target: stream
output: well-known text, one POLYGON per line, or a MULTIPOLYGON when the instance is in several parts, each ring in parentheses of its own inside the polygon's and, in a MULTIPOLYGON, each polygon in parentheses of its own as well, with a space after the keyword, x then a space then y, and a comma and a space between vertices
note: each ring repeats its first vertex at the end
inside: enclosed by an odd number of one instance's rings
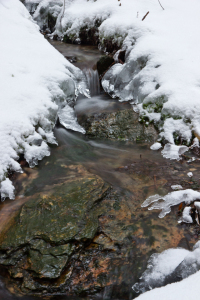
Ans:
MULTIPOLYGON (((190 250, 198 238, 198 234, 193 227, 187 224, 177 224, 178 212, 177 206, 172 208, 172 212, 163 219, 158 219, 158 211, 150 211, 140 206, 148 196, 156 194, 164 195, 171 191, 171 184, 181 184, 185 188, 190 188, 199 180, 194 176, 192 181, 187 176, 187 172, 200 169, 196 160, 189 165, 186 160, 178 161, 171 161, 164 159, 159 151, 151 151, 149 142, 138 143, 128 140, 94 138, 69 130, 57 125, 54 131, 59 146, 51 146, 51 156, 45 158, 33 169, 28 168, 25 162, 22 163, 24 174, 14 174, 12 178, 15 185, 17 194, 15 201, 7 200, 0 204, 0 231, 2 238, 6 237, 5 230, 24 204, 28 204, 37 195, 44 195, 44 198, 51 194, 53 188, 66 183, 68 187, 71 182, 78 185, 74 189, 78 190, 81 183, 91 179, 102 185, 105 192, 85 214, 86 218, 99 221, 92 237, 82 239, 70 242, 75 244, 77 248, 59 279, 50 279, 51 289, 47 282, 38 277, 37 281, 38 289, 27 283, 29 279, 30 267, 21 275, 17 275, 11 279, 7 271, 2 267, 2 283, 0 287, 0 300, 28 300, 35 299, 70 300, 87 299, 122 300, 131 299, 136 296, 131 288, 146 268, 148 259, 152 253, 160 252, 172 247, 182 247, 190 250), (48 296, 37 296, 38 290, 48 296), (62 280, 67 280, 67 285, 59 285, 62 280), (20 288, 23 294, 29 292, 30 296, 21 296, 20 288), (16 291, 19 296, 12 296, 16 291), (23 275, 26 282, 22 284, 23 275)), ((70 45, 57 41, 49 41, 52 45, 75 65, 82 69, 87 69, 86 73, 92 76, 91 83, 92 98, 79 97, 76 103, 75 110, 78 120, 100 113, 110 113, 123 111, 132 109, 130 103, 124 103, 112 99, 101 90, 97 83, 94 72, 89 70, 95 69, 96 63, 102 55, 97 48, 90 46, 70 45)), ((33 269, 33 261, 29 256, 29 263, 33 269)), ((13 222, 12 229, 17 225, 13 222)), ((90 188, 91 193, 95 192, 90 188)), ((21 264, 18 269, 22 269, 21 264)))

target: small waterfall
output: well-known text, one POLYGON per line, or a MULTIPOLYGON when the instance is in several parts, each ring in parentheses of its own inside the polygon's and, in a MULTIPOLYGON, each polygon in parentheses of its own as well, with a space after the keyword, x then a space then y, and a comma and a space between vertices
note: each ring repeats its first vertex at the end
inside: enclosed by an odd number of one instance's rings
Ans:
POLYGON ((86 77, 90 91, 91 98, 92 97, 100 94, 100 87, 98 71, 97 70, 89 69, 84 69, 83 71, 86 77))

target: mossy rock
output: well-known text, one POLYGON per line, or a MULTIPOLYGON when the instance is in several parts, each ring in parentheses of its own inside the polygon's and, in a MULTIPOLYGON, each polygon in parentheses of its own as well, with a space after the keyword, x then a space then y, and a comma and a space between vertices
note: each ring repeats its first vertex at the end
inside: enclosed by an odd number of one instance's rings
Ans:
POLYGON ((117 112, 107 113, 101 113, 89 116, 84 120, 80 120, 81 124, 85 129, 87 135, 91 138, 101 138, 123 140, 127 140, 141 142, 147 141, 148 142, 153 142, 158 138, 158 134, 153 124, 149 124, 148 126, 144 126, 147 124, 141 124, 138 119, 139 119, 139 115, 131 109, 122 110, 117 112))
POLYGON ((7 267, 11 276, 15 278, 19 277, 22 278, 27 270, 30 274, 32 279, 37 278, 45 278, 54 279, 59 277, 66 266, 71 256, 77 251, 86 243, 94 238, 98 228, 98 217, 101 213, 98 204, 105 195, 109 187, 99 176, 89 174, 86 170, 81 177, 70 178, 60 184, 55 184, 50 191, 42 195, 38 194, 28 197, 27 201, 18 212, 0 239, 0 264, 7 267), (26 262, 21 266, 22 261, 26 262))
POLYGON ((114 63, 114 59, 110 56, 109 55, 105 55, 100 58, 100 59, 97 63, 97 68, 99 75, 101 75, 107 71, 110 66, 114 63))

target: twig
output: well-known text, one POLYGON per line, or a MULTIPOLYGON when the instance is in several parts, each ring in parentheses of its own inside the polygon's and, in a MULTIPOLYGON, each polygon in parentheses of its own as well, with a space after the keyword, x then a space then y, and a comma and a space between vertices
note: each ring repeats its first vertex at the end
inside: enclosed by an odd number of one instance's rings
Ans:
POLYGON ((159 0, 158 1, 159 3, 163 10, 164 10, 164 9, 159 0))
POLYGON ((144 20, 149 13, 149 10, 143 18, 142 21, 144 20))
POLYGON ((154 184, 157 190, 157 186, 156 175, 154 175, 154 184))

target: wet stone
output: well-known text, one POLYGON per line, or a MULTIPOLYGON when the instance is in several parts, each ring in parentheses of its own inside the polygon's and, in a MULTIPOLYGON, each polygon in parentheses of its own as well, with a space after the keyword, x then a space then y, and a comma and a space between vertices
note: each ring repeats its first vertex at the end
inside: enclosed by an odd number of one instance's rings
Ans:
POLYGON ((27 197, 27 201, 10 220, 10 226, 6 227, 6 231, 1 235, 0 246, 0 261, 1 265, 7 266, 11 277, 16 278, 24 278, 23 289, 33 290, 37 289, 38 284, 33 283, 36 278, 54 279, 59 277, 67 265, 70 258, 75 252, 80 250, 83 246, 93 239, 97 231, 98 225, 98 216, 101 212, 97 208, 98 204, 105 195, 109 187, 102 179, 95 175, 88 173, 83 167, 77 166, 75 168, 77 176, 68 176, 75 171, 73 166, 66 169, 66 180, 62 183, 53 185, 44 195, 38 194, 27 197), (32 279, 27 282, 27 275, 21 270, 27 270, 32 279))
POLYGON ((147 128, 144 124, 139 123, 138 118, 139 118, 138 114, 131 109, 127 109, 116 112, 106 113, 101 113, 88 116, 79 120, 80 124, 85 128, 87 136, 91 138, 111 139, 115 139, 125 141, 127 140, 141 142, 153 142, 157 140, 158 134, 153 124, 149 124, 147 128))
POLYGON ((97 63, 97 69, 100 76, 103 75, 114 62, 114 61, 113 57, 108 55, 103 55, 105 56, 101 56, 101 57, 97 63))

